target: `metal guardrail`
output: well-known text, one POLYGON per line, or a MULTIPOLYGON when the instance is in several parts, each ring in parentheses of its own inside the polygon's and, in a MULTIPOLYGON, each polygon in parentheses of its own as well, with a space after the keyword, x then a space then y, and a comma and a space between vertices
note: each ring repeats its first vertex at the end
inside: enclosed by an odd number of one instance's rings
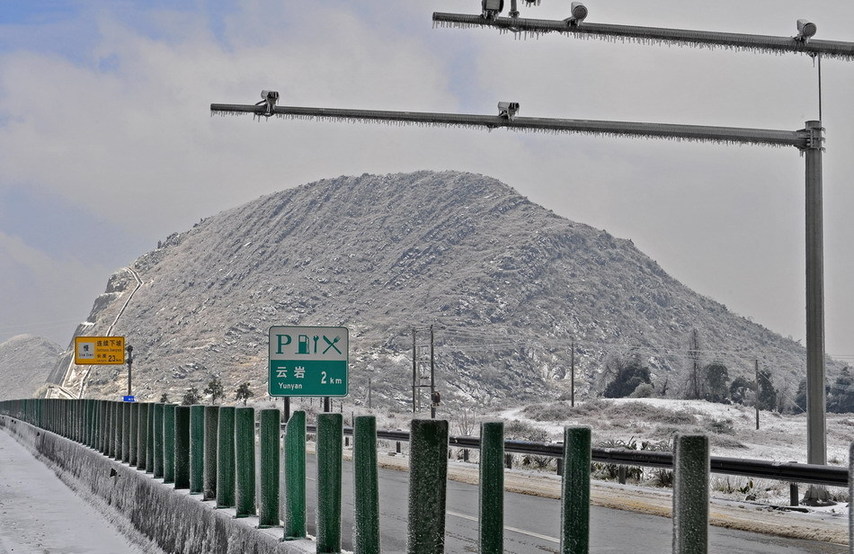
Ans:
MULTIPOLYGON (((788 482, 841 487, 849 487, 849 472, 847 467, 769 461, 763 460, 710 456, 711 473, 770 479, 788 482)), ((601 463, 673 469, 673 454, 669 452, 646 451, 615 448, 592 448, 592 461, 601 463)), ((542 443, 514 440, 506 440, 504 452, 561 458, 563 454, 563 443, 542 443)), ((481 448, 479 437, 457 436, 449 436, 449 447, 477 449, 481 448)), ((409 442, 409 433, 404 431, 393 431, 377 430, 377 439, 409 442)), ((344 427, 344 435, 352 435, 352 428, 344 427)), ((307 432, 312 433, 317 432, 313 426, 307 426, 307 432)))

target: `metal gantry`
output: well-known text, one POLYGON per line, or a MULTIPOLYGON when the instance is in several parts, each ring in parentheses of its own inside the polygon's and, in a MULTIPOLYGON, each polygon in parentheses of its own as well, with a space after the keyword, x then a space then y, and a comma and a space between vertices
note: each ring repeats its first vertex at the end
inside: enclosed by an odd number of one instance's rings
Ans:
MULTIPOLYGON (((808 430, 808 464, 826 464, 824 291, 823 262, 822 153, 824 149, 822 121, 810 120, 798 131, 592 120, 515 117, 516 110, 507 111, 507 103, 499 103, 499 115, 488 115, 278 106, 268 90, 261 94, 265 101, 255 105, 229 104, 211 104, 211 112, 325 121, 351 121, 371 123, 409 124, 494 129, 500 128, 531 132, 575 133, 742 144, 795 146, 805 157, 806 225, 806 319, 808 430)), ((519 18, 514 1, 510 17, 498 17, 503 1, 482 2, 484 12, 476 15, 433 13, 433 20, 436 24, 458 27, 494 27, 504 32, 525 33, 542 33, 557 32, 570 35, 656 43, 660 42, 774 53, 803 53, 854 61, 854 43, 811 39, 817 30, 813 23, 803 20, 797 22, 798 35, 785 37, 590 23, 585 21, 587 10, 577 2, 572 4, 572 16, 560 21, 519 18), (487 11, 488 5, 497 6, 497 10, 487 11)))

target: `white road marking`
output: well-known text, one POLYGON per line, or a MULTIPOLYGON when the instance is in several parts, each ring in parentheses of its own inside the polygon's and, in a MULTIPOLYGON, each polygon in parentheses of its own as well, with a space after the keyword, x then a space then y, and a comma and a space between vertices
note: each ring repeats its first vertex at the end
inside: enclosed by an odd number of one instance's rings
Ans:
MULTIPOLYGON (((560 543, 559 539, 545 535, 508 526, 504 526, 504 529, 513 532, 529 536, 550 542, 557 544, 560 543)), ((478 521, 478 518, 473 516, 451 511, 446 511, 447 514, 453 516, 458 517, 472 521, 478 521)))

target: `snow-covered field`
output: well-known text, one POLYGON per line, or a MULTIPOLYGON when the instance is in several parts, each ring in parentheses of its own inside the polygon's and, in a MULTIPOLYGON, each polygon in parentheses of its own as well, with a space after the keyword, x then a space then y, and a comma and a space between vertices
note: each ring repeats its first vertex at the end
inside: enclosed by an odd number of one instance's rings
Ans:
MULTIPOLYGON (((759 430, 756 429, 756 414, 753 408, 740 405, 727 405, 698 400, 682 400, 655 398, 624 398, 579 402, 574 409, 566 402, 532 405, 503 411, 497 416, 506 421, 518 420, 545 428, 554 440, 559 440, 564 425, 591 425, 594 443, 607 440, 668 441, 677 432, 702 432, 710 435, 711 455, 806 463, 806 414, 785 415, 774 412, 759 411, 759 430), (561 410, 566 417, 560 418, 561 410)), ((854 438, 854 414, 827 414, 827 460, 829 464, 847 466, 849 445, 854 438)))

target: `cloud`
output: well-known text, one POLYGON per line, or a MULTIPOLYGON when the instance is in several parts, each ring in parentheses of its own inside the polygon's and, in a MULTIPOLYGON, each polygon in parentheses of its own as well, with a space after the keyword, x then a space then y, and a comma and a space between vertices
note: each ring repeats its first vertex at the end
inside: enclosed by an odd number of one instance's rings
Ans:
MULTIPOLYGON (((298 4, 257 0, 226 4, 157 5, 94 2, 68 21, 10 29, 0 60, 0 188, 26 188, 60 196, 84 218, 87 212, 147 245, 200 219, 280 189, 335 175, 450 168, 496 176, 557 213, 629 238, 680 280, 785 334, 803 334, 803 164, 794 149, 726 147, 624 139, 296 121, 209 117, 211 102, 255 103, 262 89, 279 89, 282 104, 431 111, 493 113, 498 100, 520 101, 523 115, 689 123, 795 129, 817 112, 815 71, 809 58, 583 41, 558 36, 520 40, 488 30, 432 29, 431 11, 476 11, 476 3, 462 9, 456 0, 440 0, 429 6, 415 2, 325 0, 298 4), (59 28, 62 47, 41 48, 59 28)), ((846 246, 854 230, 849 214, 854 192, 843 186, 854 171, 854 159, 845 154, 854 144, 854 116, 848 96, 854 85, 850 63, 828 60, 823 64, 828 148, 825 159, 827 267, 850 268, 854 256, 846 246)), ((697 10, 667 1, 651 12, 645 4, 617 0, 591 9, 590 21, 794 35, 794 19, 807 16, 802 3, 764 0, 738 6, 740 16, 734 19, 730 2, 707 6, 699 23, 697 10)), ((854 305, 854 293, 835 276, 828 291, 828 349, 841 348, 854 325, 844 306, 854 305)), ((814 7, 821 37, 846 38, 854 6, 814 7)), ((566 4, 548 3, 525 12, 531 17, 562 18, 566 4)), ((57 274, 69 262, 47 258, 57 274)), ((129 260, 142 252, 127 250, 129 260)))
POLYGON ((0 232, 0 274, 4 275, 3 285, 0 289, 0 301, 4 314, 16 314, 19 318, 15 324, 10 324, 6 318, 0 323, 0 341, 17 334, 28 333, 46 337, 63 345, 71 336, 78 323, 86 319, 95 297, 103 291, 110 271, 99 262, 96 256, 76 258, 54 258, 28 245, 19 238, 0 232))

